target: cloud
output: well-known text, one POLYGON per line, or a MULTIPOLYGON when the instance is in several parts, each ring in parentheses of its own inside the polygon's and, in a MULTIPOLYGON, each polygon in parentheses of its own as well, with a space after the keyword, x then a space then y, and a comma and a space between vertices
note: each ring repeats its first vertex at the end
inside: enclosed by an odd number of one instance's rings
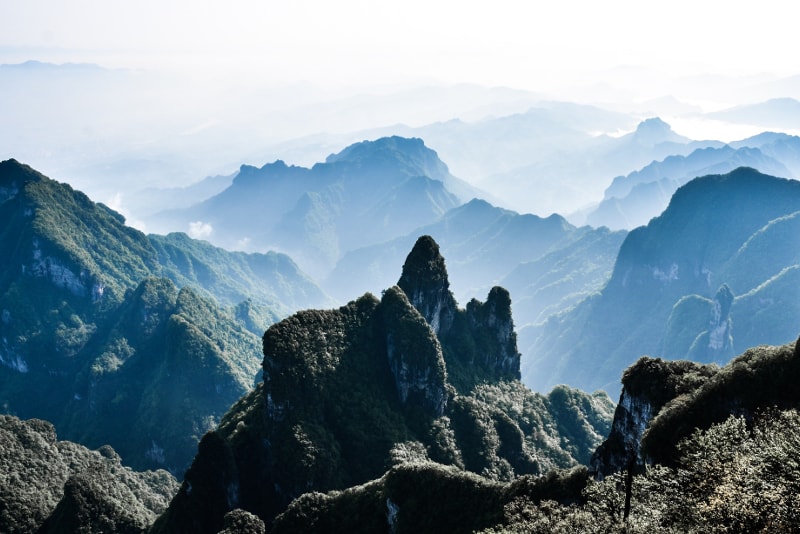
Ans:
POLYGON ((211 224, 200 221, 195 221, 189 223, 188 235, 195 239, 204 239, 209 237, 213 232, 213 227, 211 224))

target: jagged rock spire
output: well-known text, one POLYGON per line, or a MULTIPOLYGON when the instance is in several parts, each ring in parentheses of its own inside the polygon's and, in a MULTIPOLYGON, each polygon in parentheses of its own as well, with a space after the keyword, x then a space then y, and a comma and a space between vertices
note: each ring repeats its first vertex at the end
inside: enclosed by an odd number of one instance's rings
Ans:
POLYGON ((474 299, 467 305, 466 313, 469 327, 476 339, 482 355, 484 359, 483 364, 498 377, 520 379, 520 364, 521 356, 517 348, 517 343, 511 311, 511 300, 509 292, 504 288, 496 286, 490 290, 486 302, 482 303, 474 299))
POLYGON ((452 294, 449 290, 449 282, 444 259, 440 253, 438 245, 430 235, 422 235, 417 241, 406 259, 398 285, 406 294, 409 300, 422 315, 437 335, 448 330, 452 324, 457 308, 456 302, 452 294))

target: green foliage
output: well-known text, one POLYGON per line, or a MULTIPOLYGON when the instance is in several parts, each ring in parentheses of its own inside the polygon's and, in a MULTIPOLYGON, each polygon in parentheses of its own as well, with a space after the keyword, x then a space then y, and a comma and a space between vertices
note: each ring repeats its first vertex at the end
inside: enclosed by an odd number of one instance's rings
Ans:
POLYGON ((686 390, 662 409, 651 423, 644 437, 643 445, 648 455, 657 461, 669 464, 676 458, 676 446, 679 440, 686 437, 696 428, 707 428, 713 423, 723 422, 730 413, 754 413, 757 409, 771 406, 788 407, 800 405, 800 399, 795 385, 800 378, 800 360, 797 356, 794 343, 778 347, 761 346, 746 351, 707 379, 686 390))
POLYGON ((262 520, 246 511, 241 509, 236 509, 226 514, 224 518, 224 530, 220 531, 219 534, 265 534, 265 526, 262 520))
MULTIPOLYGON (((180 287, 189 285, 207 296, 216 298, 221 305, 230 306, 249 300, 267 308, 270 313, 270 324, 294 310, 328 304, 330 300, 308 276, 304 274, 288 256, 273 252, 248 254, 240 252, 231 252, 214 246, 207 242, 193 239, 182 233, 171 233, 165 236, 149 235, 149 240, 156 252, 161 269, 161 275, 169 278, 180 287)), ((266 327, 256 333, 262 334, 266 327)))
POLYGON ((178 489, 178 483, 169 473, 162 471, 138 473, 121 465, 120 458, 111 447, 106 446, 97 451, 91 451, 79 445, 65 441, 58 441, 54 427, 50 423, 34 419, 26 421, 3 415, 0 419, 0 532, 35 532, 41 525, 44 532, 59 531, 97 531, 144 532, 158 514, 165 510, 169 500, 178 489))

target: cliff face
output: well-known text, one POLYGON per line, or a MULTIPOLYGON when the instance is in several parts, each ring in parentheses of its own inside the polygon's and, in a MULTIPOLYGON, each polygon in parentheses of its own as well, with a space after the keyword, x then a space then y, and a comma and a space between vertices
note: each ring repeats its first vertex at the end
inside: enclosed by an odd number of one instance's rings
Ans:
POLYGON ((635 364, 626 370, 622 379, 623 388, 615 412, 611 430, 608 437, 593 455, 590 464, 592 469, 600 478, 632 467, 639 468, 646 462, 642 449, 642 442, 645 432, 653 419, 668 402, 680 395, 695 389, 716 372, 716 368, 686 361, 667 361, 644 357, 635 364))
POLYGON ((467 305, 466 310, 459 309, 451 291, 444 258, 440 254, 439 247, 431 236, 420 236, 406 260, 398 285, 407 296, 410 302, 426 320, 440 341, 449 372, 449 380, 460 392, 466 393, 478 383, 503 379, 520 379, 520 360, 511 312, 511 298, 507 290, 498 286, 491 289, 485 303, 472 299, 467 305))
POLYGON ((386 290, 381 303, 386 334, 386 349, 388 361, 401 403, 405 405, 417 406, 425 412, 437 416, 443 415, 447 403, 446 372, 441 347, 433 329, 407 299, 405 294, 398 286, 386 290))
POLYGON ((600 477, 631 468, 638 469, 646 462, 673 466, 678 460, 677 444, 697 429, 706 429, 725 420, 731 415, 743 416, 751 421, 760 410, 775 407, 783 409, 800 407, 800 394, 796 386, 800 376, 800 339, 798 342, 781 346, 760 346, 746 351, 721 368, 714 365, 703 365, 687 361, 668 361, 643 357, 624 372, 622 381, 623 389, 608 439, 598 448, 591 460, 591 469, 600 477))
POLYGON ((494 287, 490 291, 485 304, 474 299, 467 305, 466 312, 468 325, 475 338, 479 340, 482 359, 482 363, 491 374, 500 377, 516 379, 520 379, 520 360, 521 356, 517 349, 516 335, 511 314, 511 299, 508 291, 501 287, 494 287))

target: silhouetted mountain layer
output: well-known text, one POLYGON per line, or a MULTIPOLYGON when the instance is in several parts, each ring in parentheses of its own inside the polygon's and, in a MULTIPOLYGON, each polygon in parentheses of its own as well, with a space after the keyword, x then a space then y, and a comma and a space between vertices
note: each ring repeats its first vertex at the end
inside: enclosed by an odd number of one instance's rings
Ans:
POLYGON ((605 192, 603 201, 586 218, 587 223, 597 227, 603 225, 613 228, 632 228, 645 224, 663 211, 677 188, 695 177, 711 174, 723 174, 743 166, 754 168, 765 174, 788 178, 800 177, 800 138, 783 134, 764 133, 729 145, 699 149, 686 156, 670 156, 661 161, 655 161, 638 171, 616 177, 605 192))
MULTIPOLYGON (((520 324, 541 320, 544 309, 554 313, 565 309, 584 296, 600 289, 610 275, 624 232, 610 233, 606 230, 595 230, 588 227, 576 228, 557 215, 544 218, 528 214, 522 215, 493 206, 486 201, 475 199, 446 213, 434 223, 421 227, 418 231, 432 236, 440 245, 448 261, 448 272, 455 288, 460 288, 456 299, 465 303, 474 295, 485 294, 494 284, 513 285, 515 298, 515 316, 523 318, 520 324)), ((412 233, 383 243, 357 249, 345 255, 324 283, 335 296, 342 298, 349 292, 368 290, 376 292, 392 283, 394 271, 414 242, 417 234, 412 233)))
POLYGON ((586 135, 584 142, 571 144, 571 151, 568 157, 558 151, 541 160, 519 167, 507 172, 488 176, 477 184, 504 200, 507 206, 522 212, 532 212, 542 214, 557 212, 569 216, 571 211, 577 211, 601 198, 609 177, 624 174, 671 155, 686 155, 699 148, 723 145, 715 141, 694 141, 678 135, 662 119, 652 118, 641 122, 633 132, 618 137, 586 135))
POLYGON ((344 252, 405 234, 436 219, 448 210, 473 197, 478 191, 449 174, 446 165, 419 139, 390 137, 354 144, 310 168, 290 166, 280 161, 257 168, 243 165, 231 186, 221 193, 189 209, 165 212, 157 219, 162 227, 189 229, 191 223, 205 225, 208 239, 229 249, 242 250, 277 249, 288 253, 308 272, 317 277, 325 276, 344 252))

